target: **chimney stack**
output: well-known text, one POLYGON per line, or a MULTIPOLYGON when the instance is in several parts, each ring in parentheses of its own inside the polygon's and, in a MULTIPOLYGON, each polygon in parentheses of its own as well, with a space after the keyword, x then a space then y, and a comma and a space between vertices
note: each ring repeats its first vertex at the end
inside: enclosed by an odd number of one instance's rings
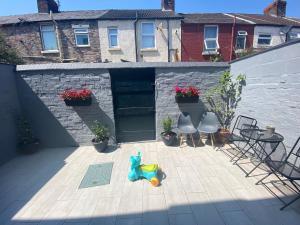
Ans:
POLYGON ((286 15, 286 10, 287 4, 286 0, 274 0, 268 7, 264 9, 264 14, 267 15, 275 16, 280 17, 285 17, 286 15))
POLYGON ((41 13, 50 13, 51 10, 53 13, 57 13, 59 12, 59 8, 57 2, 54 0, 37 0, 38 12, 41 13))
POLYGON ((161 7, 163 11, 170 11, 175 12, 175 0, 161 0, 161 7))

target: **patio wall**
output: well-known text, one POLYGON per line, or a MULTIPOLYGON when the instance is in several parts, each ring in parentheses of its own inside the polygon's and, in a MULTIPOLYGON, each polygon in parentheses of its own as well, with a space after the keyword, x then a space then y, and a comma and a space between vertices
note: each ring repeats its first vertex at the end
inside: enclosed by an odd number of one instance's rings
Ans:
POLYGON ((16 89, 15 79, 16 77, 14 72, 15 66, 10 65, 0 64, 0 165, 14 157, 16 154, 17 132, 17 125, 16 121, 20 113, 19 101, 16 89))
POLYGON ((56 145, 90 145, 93 135, 90 130, 91 125, 94 120, 98 120, 109 126, 114 142, 115 128, 112 96, 109 69, 124 68, 155 68, 156 84, 156 126, 157 140, 162 129, 161 120, 169 115, 177 121, 180 111, 191 112, 195 125, 198 125, 202 113, 205 109, 205 104, 202 99, 198 104, 179 104, 175 103, 174 85, 179 84, 193 85, 200 88, 202 92, 216 84, 222 72, 230 67, 225 63, 141 63, 87 64, 79 63, 77 64, 63 64, 25 65, 17 67, 19 77, 18 84, 22 98, 21 101, 27 115, 30 116, 34 125, 39 132, 40 138, 45 145, 53 145, 53 141, 56 145), (86 87, 92 90, 94 96, 92 106, 88 107, 67 107, 64 102, 60 99, 59 94, 64 90, 70 88, 81 88, 86 87))
POLYGON ((256 118, 259 122, 259 126, 263 128, 267 125, 271 125, 275 126, 277 131, 285 136, 285 142, 290 148, 300 134, 300 65, 300 40, 278 46, 262 53, 236 61, 231 64, 231 70, 233 74, 237 75, 241 73, 247 75, 247 85, 243 93, 241 102, 239 106, 238 113, 248 115, 256 118))

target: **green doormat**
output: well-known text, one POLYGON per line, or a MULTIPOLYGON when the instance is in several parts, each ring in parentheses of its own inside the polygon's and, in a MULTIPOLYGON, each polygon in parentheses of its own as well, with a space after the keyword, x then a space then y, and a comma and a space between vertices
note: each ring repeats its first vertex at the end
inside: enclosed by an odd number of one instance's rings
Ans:
POLYGON ((105 185, 110 183, 111 176, 113 164, 111 161, 111 163, 107 163, 91 165, 89 167, 78 189, 91 187, 105 185))

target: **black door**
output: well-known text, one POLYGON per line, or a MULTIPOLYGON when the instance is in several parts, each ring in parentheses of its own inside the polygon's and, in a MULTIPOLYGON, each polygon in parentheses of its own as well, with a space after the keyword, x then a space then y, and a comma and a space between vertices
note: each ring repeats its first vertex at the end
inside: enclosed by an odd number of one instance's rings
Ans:
POLYGON ((155 140, 155 84, 154 86, 155 79, 155 74, 154 69, 110 69, 112 84, 116 130, 117 142, 129 142, 151 140, 155 140))

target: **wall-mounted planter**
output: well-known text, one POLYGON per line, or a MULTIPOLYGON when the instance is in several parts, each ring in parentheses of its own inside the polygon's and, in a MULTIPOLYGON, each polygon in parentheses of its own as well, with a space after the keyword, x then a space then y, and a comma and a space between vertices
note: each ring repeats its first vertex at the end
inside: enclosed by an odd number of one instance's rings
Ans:
POLYGON ((175 96, 175 99, 176 103, 198 103, 199 99, 199 96, 184 97, 180 96, 175 96))
POLYGON ((75 99, 67 100, 69 99, 64 99, 64 101, 67 106, 90 106, 92 103, 92 98, 87 98, 89 99, 81 100, 75 99))

